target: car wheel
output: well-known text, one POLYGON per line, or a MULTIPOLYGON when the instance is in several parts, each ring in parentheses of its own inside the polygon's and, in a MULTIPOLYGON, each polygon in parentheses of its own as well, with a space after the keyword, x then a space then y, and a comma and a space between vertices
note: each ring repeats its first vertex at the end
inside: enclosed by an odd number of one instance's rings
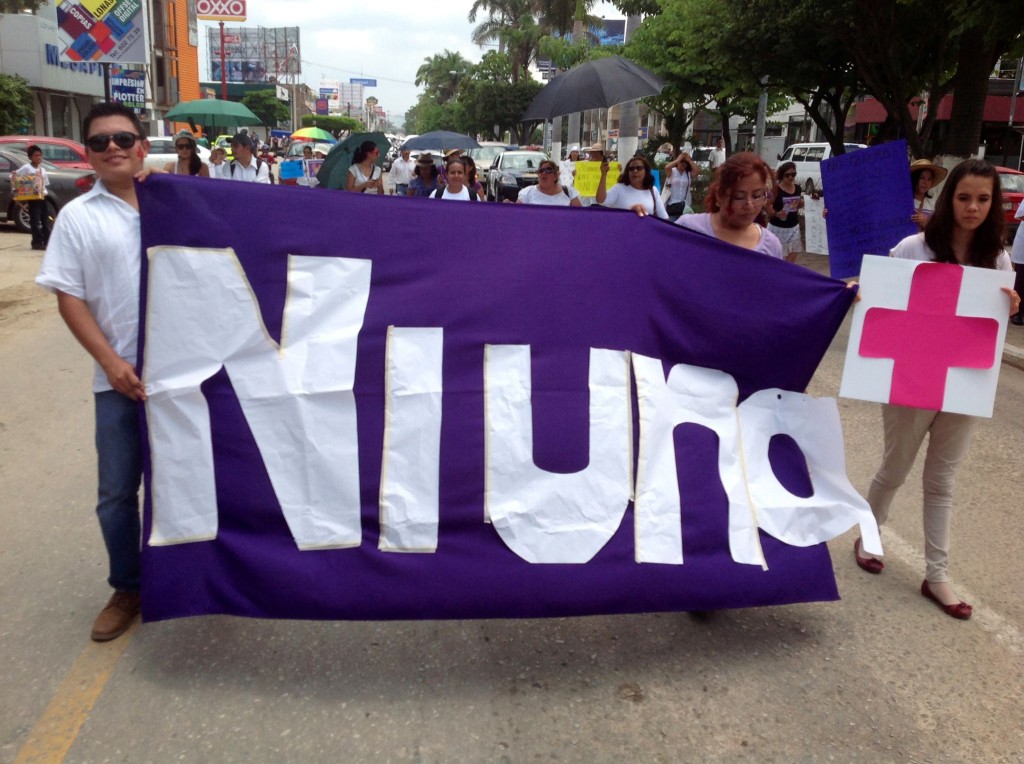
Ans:
MULTIPOLYGON (((31 233, 31 226, 29 212, 27 206, 20 206, 12 203, 12 214, 9 213, 9 219, 12 219, 17 230, 22 233, 31 233)), ((56 206, 52 200, 46 198, 48 221, 49 223, 48 228, 52 231, 53 224, 57 213, 56 206)))

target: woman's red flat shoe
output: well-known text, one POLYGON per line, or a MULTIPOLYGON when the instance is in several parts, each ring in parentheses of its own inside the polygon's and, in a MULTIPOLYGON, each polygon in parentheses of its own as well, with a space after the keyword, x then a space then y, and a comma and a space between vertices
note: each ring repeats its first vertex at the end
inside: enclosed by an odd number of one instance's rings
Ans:
POLYGON ((854 543, 854 552, 857 565, 862 569, 871 574, 880 574, 884 568, 883 561, 873 557, 862 557, 860 554, 860 545, 862 539, 859 537, 854 543))
POLYGON ((959 620, 967 620, 971 618, 973 610, 971 605, 962 601, 951 605, 947 605, 941 602, 934 594, 931 590, 927 580, 924 580, 921 587, 921 594, 928 599, 932 601, 948 615, 959 620))

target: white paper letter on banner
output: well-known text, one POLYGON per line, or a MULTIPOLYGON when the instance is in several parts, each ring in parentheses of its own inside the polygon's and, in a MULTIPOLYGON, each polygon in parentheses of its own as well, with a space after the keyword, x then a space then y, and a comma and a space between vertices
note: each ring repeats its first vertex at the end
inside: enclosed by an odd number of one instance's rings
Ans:
POLYGON ((506 545, 521 558, 533 563, 586 563, 603 547, 619 527, 631 494, 631 422, 628 353, 591 348, 589 364, 589 461, 587 467, 573 474, 558 474, 538 469, 533 460, 530 346, 496 345, 485 348, 486 489, 485 499, 487 515, 506 545))
MULTIPOLYGON (((760 528, 772 536, 793 546, 809 546, 830 540, 859 524, 864 552, 874 554, 883 554, 878 528, 869 506, 849 482, 846 471, 841 423, 835 400, 828 398, 818 399, 802 394, 768 388, 753 394, 740 405, 739 410, 749 490, 760 528), (789 435, 797 442, 805 458, 814 492, 812 496, 805 498, 794 495, 781 484, 773 472, 768 455, 770 439, 777 434, 789 435)), ((756 527, 744 529, 756 536, 756 527)), ((733 526, 730 521, 730 536, 732 542, 733 526)))
POLYGON ((290 256, 281 347, 270 338, 244 271, 231 250, 158 247, 150 250, 144 376, 148 394, 147 411, 152 450, 153 527, 150 544, 169 544, 216 537, 218 526, 209 413, 199 385, 225 367, 265 465, 272 485, 294 539, 300 549, 354 546, 361 542, 356 415, 353 389, 357 342, 369 295, 370 260, 290 256))
POLYGON ((442 401, 443 328, 409 328, 392 326, 387 330, 385 428, 381 476, 380 503, 381 534, 378 547, 385 551, 431 552, 436 550, 438 538, 440 457, 442 401))
MULTIPOLYGON (((718 459, 719 474, 729 499, 730 514, 749 512, 742 469, 740 464, 736 409, 738 391, 734 379, 726 372, 683 364, 673 365, 666 380, 662 361, 633 353, 632 357, 637 386, 640 423, 640 437, 635 507, 636 557, 638 562, 679 564, 683 562, 681 507, 677 473, 677 456, 674 445, 674 429, 683 423, 693 423, 712 429, 719 438, 718 459)), ((755 546, 746 550, 746 561, 762 564, 761 550, 755 539, 755 546)))

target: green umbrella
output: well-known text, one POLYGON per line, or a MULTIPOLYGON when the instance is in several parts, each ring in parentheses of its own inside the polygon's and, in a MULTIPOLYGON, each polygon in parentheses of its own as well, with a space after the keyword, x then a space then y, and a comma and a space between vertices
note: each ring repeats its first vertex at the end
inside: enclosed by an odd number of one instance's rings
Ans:
POLYGON ((364 141, 373 141, 380 151, 376 164, 381 165, 391 145, 386 136, 380 132, 352 134, 332 148, 325 159, 317 175, 320 186, 335 189, 344 189, 346 184, 346 177, 355 152, 364 141))
POLYGON ((176 105, 166 113, 165 120, 182 122, 189 121, 207 126, 235 127, 262 124, 261 120, 249 109, 241 103, 214 99, 200 99, 180 103, 176 105))

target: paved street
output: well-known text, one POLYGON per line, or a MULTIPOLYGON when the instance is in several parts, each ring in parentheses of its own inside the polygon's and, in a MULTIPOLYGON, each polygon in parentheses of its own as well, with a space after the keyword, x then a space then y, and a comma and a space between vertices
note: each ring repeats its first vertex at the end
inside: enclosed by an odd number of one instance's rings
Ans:
MULTIPOLYGON (((0 569, 0 761, 134 762, 302 762, 325 761, 467 762, 675 762, 688 761, 1024 762, 1024 566, 1024 533, 1020 533, 1024 446, 1024 372, 1004 364, 993 418, 982 423, 958 484, 953 534, 953 576, 960 595, 976 607, 968 623, 949 619, 918 593, 923 571, 919 465, 898 497, 883 537, 887 552, 885 574, 871 577, 855 567, 851 551, 855 530, 830 543, 841 602, 717 612, 701 619, 677 614, 552 619, 431 622, 290 622, 211 617, 146 624, 110 644, 94 644, 87 639, 92 619, 107 597, 105 556, 93 510, 95 491, 90 360, 64 328, 52 297, 31 285, 42 254, 28 249, 29 237, 8 228, 0 231, 0 514, 3 531, 0 569)), ((851 481, 864 492, 880 456, 881 427, 878 405, 840 399, 851 481)), ((838 335, 808 392, 834 397, 839 389, 846 329, 838 335)), ((1024 328, 1010 327, 1010 342, 1024 348, 1024 328)), ((807 255, 800 263, 821 270, 824 260, 807 255)))

